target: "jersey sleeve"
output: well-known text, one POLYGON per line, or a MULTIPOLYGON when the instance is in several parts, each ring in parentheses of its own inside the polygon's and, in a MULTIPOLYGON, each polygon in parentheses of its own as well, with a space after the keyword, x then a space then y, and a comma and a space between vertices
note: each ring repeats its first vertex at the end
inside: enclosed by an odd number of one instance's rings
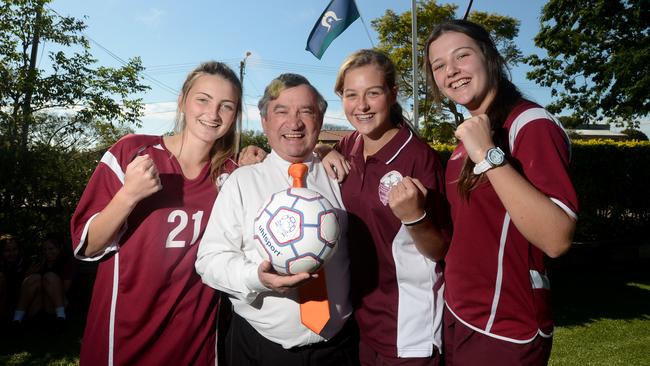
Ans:
POLYGON ((568 168, 570 159, 570 142, 564 130, 552 120, 545 118, 524 121, 525 125, 516 129, 516 134, 513 139, 512 152, 513 162, 531 184, 547 196, 573 218, 577 220, 578 206, 577 196, 571 181, 568 168))
POLYGON ((269 291, 260 281, 257 273, 258 265, 248 259, 242 249, 244 239, 243 235, 244 209, 242 202, 242 194, 236 174, 226 180, 214 204, 202 239, 199 245, 195 267, 203 282, 211 287, 229 294, 249 303, 255 300, 259 293, 269 291))
POLYGON ((125 230, 125 225, 117 235, 115 241, 107 246, 102 253, 92 257, 85 257, 81 251, 86 241, 90 224, 97 214, 104 209, 123 185, 126 166, 139 151, 134 138, 127 136, 119 141, 105 152, 90 179, 73 214, 71 222, 71 235, 74 255, 78 259, 86 261, 96 261, 119 249, 118 240, 125 230))

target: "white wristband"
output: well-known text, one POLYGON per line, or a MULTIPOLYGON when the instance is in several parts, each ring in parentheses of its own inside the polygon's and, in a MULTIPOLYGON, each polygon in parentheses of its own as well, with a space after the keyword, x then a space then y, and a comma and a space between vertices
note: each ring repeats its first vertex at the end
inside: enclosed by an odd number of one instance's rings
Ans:
POLYGON ((412 226, 418 224, 423 221, 426 217, 428 212, 424 211, 423 215, 420 217, 414 220, 410 221, 401 221, 402 224, 406 226, 412 226))

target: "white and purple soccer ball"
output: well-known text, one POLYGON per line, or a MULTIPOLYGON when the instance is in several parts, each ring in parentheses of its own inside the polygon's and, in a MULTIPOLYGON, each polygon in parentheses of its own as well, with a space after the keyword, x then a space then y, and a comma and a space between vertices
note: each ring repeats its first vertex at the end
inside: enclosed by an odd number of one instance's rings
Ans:
POLYGON ((254 238, 258 243, 258 250, 262 257, 269 260, 277 272, 283 274, 295 274, 303 272, 313 273, 326 263, 333 253, 340 236, 340 228, 337 214, 330 202, 320 194, 307 188, 290 188, 274 194, 268 198, 257 214, 254 224, 254 238))

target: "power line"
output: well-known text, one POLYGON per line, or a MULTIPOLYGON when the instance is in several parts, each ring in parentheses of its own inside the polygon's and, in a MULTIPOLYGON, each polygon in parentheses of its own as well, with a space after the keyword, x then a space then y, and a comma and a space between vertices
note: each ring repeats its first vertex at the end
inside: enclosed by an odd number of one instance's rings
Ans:
MULTIPOLYGON (((146 80, 148 80, 157 86, 170 93, 174 95, 178 95, 179 91, 154 78, 143 71, 141 73, 146 80)), ((125 66, 127 65, 127 62, 112 52, 95 40, 89 36, 84 31, 79 32, 85 37, 103 50, 113 58, 125 66)), ((47 6, 48 10, 49 10, 61 17, 66 18, 52 8, 47 6)))

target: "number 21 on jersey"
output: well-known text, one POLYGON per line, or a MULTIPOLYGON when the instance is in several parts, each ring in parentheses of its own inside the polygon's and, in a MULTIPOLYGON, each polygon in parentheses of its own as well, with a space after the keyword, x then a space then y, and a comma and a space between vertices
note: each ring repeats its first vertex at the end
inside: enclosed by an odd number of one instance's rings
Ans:
MULTIPOLYGON (((178 222, 176 226, 171 230, 166 240, 166 248, 181 248, 186 246, 186 240, 176 240, 177 236, 188 226, 188 214, 182 210, 174 210, 169 215, 166 222, 173 223, 178 222)), ((198 238, 201 226, 201 222, 203 215, 203 211, 199 210, 191 216, 193 223, 193 232, 191 241, 189 244, 190 246, 194 244, 198 238)))

